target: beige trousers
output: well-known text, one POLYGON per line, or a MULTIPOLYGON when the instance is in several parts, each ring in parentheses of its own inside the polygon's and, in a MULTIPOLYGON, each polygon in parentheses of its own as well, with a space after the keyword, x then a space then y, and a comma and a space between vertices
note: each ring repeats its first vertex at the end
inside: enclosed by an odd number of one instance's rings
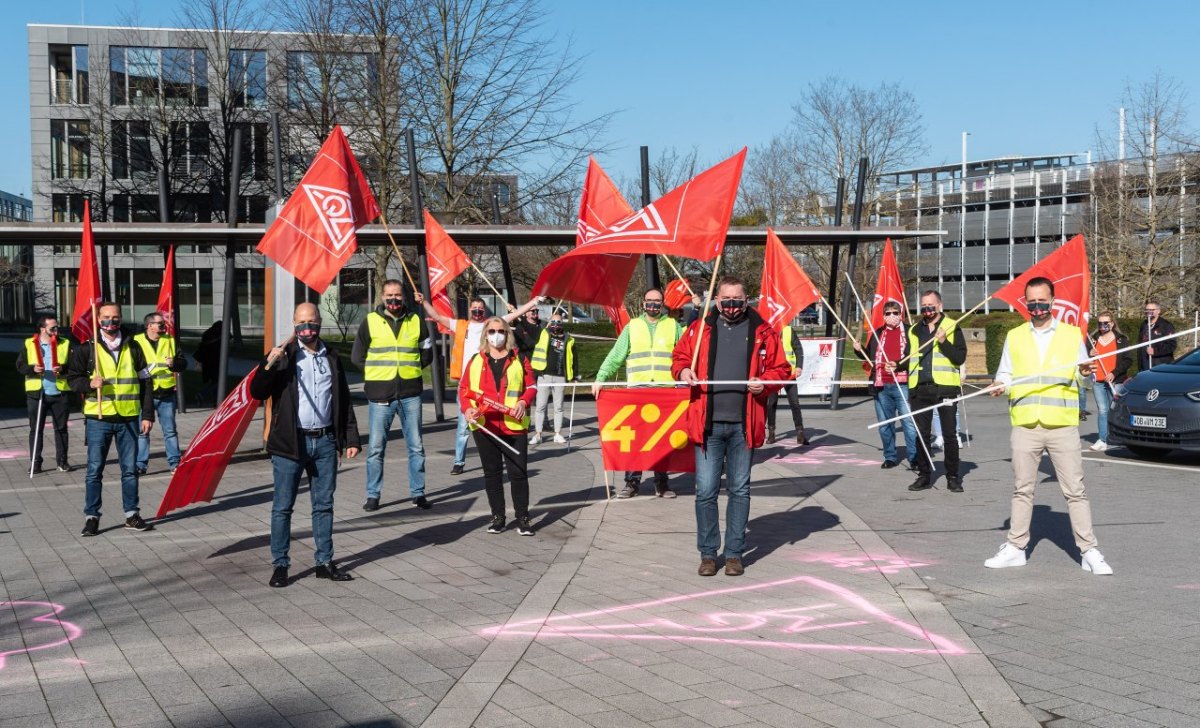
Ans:
POLYGON ((1039 467, 1043 451, 1049 454, 1066 503, 1076 545, 1084 552, 1097 546, 1093 530, 1090 506, 1083 484, 1083 469, 1078 427, 1045 428, 1039 425, 1035 427, 1014 427, 1011 434, 1012 462, 1015 478, 1015 487, 1012 500, 1009 543, 1022 550, 1027 547, 1033 510, 1033 498, 1039 475, 1039 467))

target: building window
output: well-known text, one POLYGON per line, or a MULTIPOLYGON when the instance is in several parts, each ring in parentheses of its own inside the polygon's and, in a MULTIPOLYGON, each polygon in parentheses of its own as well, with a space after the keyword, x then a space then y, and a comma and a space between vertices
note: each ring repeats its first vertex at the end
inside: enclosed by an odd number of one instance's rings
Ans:
POLYGON ((68 321, 69 317, 74 310, 77 284, 78 268, 55 268, 54 273, 54 299, 57 311, 61 312, 59 323, 61 330, 68 330, 72 322, 68 321))
MULTIPOLYGON (((73 194, 55 193, 51 195, 52 209, 52 222, 81 222, 83 218, 83 208, 84 194, 73 194)), ((68 251, 61 251, 56 247, 54 252, 70 252, 68 251)), ((70 246, 74 249, 78 246, 70 246)))
POLYGON ((113 163, 113 177, 117 179, 130 179, 136 176, 152 176, 157 173, 153 159, 149 123, 141 120, 131 120, 129 121, 114 121, 112 131, 113 163))
POLYGON ((161 48, 112 46, 110 52, 111 103, 116 106, 137 105, 155 105, 161 101, 168 105, 208 106, 207 61, 205 51, 198 49, 161 48))
MULTIPOLYGON (((117 222, 159 222, 158 194, 115 194, 112 198, 112 221, 117 222)), ((115 252, 142 252, 143 248, 154 250, 154 246, 116 246, 115 252)))
POLYGON ((214 321, 212 268, 198 269, 176 268, 177 296, 179 308, 180 328, 190 327, 200 329, 206 328, 214 321))
POLYGON ((89 92, 88 49, 87 45, 71 46, 51 45, 49 49, 51 82, 51 92, 50 96, 52 104, 78 104, 85 105, 89 103, 89 92))
POLYGON ((172 122, 170 126, 171 152, 171 161, 170 166, 173 176, 189 178, 206 177, 209 172, 208 162, 209 152, 209 126, 207 122, 172 122))
POLYGON ((363 53, 314 53, 302 51, 289 51, 287 55, 288 108, 297 109, 332 109, 351 104, 367 95, 369 89, 376 87, 378 70, 375 56, 363 53))
MULTIPOLYGON (((212 198, 209 194, 199 193, 188 193, 172 195, 172 222, 198 222, 207 223, 212 221, 212 198)), ((204 247, 205 251, 193 250, 190 252, 208 252, 209 246, 182 246, 196 248, 204 247)))
POLYGON ((229 84, 235 107, 264 108, 267 101, 267 59, 266 52, 261 50, 240 50, 236 49, 229 52, 229 84))
POLYGON ((237 294, 239 322, 243 328, 261 328, 265 317, 265 274, 263 269, 250 269, 238 273, 238 287, 237 294))
MULTIPOLYGON (((263 195, 248 195, 238 197, 238 223, 265 223, 266 212, 270 205, 268 196, 263 195)), ((248 245, 246 252, 252 252, 248 245)))
POLYGON ((269 178, 268 159, 268 150, 269 140, 267 123, 236 123, 233 127, 241 129, 242 135, 241 148, 242 179, 265 180, 269 178))
MULTIPOLYGON (((124 318, 129 321, 141 321, 144 316, 157 310, 157 302, 163 278, 163 270, 159 268, 115 268, 114 273, 114 294, 115 302, 121 305, 124 318)), ((155 250, 161 250, 156 246, 148 246, 155 250)))
POLYGON ((55 119, 50 121, 51 141, 51 179, 85 179, 90 177, 90 122, 55 119))

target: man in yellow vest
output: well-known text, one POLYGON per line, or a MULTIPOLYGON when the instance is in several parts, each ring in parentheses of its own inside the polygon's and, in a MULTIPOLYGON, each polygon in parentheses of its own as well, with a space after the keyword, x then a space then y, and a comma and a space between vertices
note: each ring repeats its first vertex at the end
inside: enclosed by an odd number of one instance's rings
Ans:
MULTIPOLYGON (((626 370, 626 378, 629 382, 649 384, 661 383, 665 386, 674 386, 674 378, 671 372, 673 350, 683 331, 679 323, 667 315, 662 291, 653 288, 646 291, 643 301, 644 314, 630 321, 625 327, 602 364, 596 377, 597 382, 610 381, 623 364, 626 370)), ((625 475, 625 486, 616 497, 626 499, 638 495, 642 472, 629 470, 625 475)), ((669 487, 667 472, 655 472, 655 489, 657 497, 676 498, 676 493, 669 487)), ((601 387, 596 383, 592 389, 594 396, 599 394, 601 387)))
POLYGON ((29 440, 33 473, 42 472, 43 434, 47 412, 52 416, 57 467, 58 472, 69 472, 68 449, 69 388, 63 376, 69 353, 69 342, 67 338, 59 338, 56 317, 42 314, 37 320, 38 332, 25 341, 24 353, 16 356, 16 369, 25 379, 26 403, 30 426, 29 440))
MULTIPOLYGON (((965 361, 967 353, 965 339, 956 322, 943 314, 941 294, 935 290, 927 290, 920 297, 920 319, 909 329, 909 404, 914 412, 959 396, 961 383, 960 368, 965 361)), ((933 417, 936 412, 944 432, 955 432, 956 405, 950 405, 914 415, 919 436, 927 444, 917 452, 918 477, 909 487, 910 492, 931 489, 933 466, 928 453, 932 447, 931 434, 933 417)), ((959 450, 956 439, 947 437, 944 449, 947 490, 961 494, 963 490, 959 467, 959 450)))
POLYGON ((542 440, 541 435, 549 402, 552 396, 554 405, 554 443, 565 444, 566 440, 562 433, 565 386, 549 386, 574 381, 576 366, 574 337, 565 332, 562 314, 555 312, 545 328, 540 333, 532 353, 530 365, 537 383, 536 405, 534 415, 534 430, 529 445, 539 445, 542 440))
POLYGON ((412 504, 421 509, 429 509, 431 505, 425 495, 425 454, 422 435, 422 369, 432 361, 432 346, 424 323, 418 314, 407 310, 402 281, 389 278, 382 285, 383 303, 366 316, 358 331, 350 359, 364 371, 363 391, 368 401, 369 440, 366 465, 366 500, 362 509, 371 513, 379 509, 388 433, 395 418, 399 416, 407 451, 409 491, 412 504))
POLYGON ((1079 328, 1053 318, 1054 283, 1045 277, 1035 277, 1026 284, 1025 299, 1030 321, 1008 332, 991 393, 995 397, 1008 392, 1011 425, 1012 466, 1015 478, 1009 534, 996 556, 984 562, 989 569, 1025 566, 1034 497, 1042 454, 1048 452, 1066 502, 1075 542, 1080 551, 1082 568, 1098 576, 1114 573, 1096 546, 1090 506, 1083 484, 1083 469, 1078 430, 1079 417, 1078 398, 1079 378, 1091 373, 1083 337, 1079 328))
MULTIPOLYGON (((479 353, 483 339, 483 331, 490 314, 484 301, 476 296, 469 301, 469 320, 463 320, 444 316, 418 293, 413 296, 417 303, 423 306, 428 317, 445 328, 454 331, 453 347, 449 369, 449 379, 456 383, 464 377, 467 365, 474 354, 479 353)), ((455 455, 451 475, 463 474, 465 468, 467 444, 470 434, 465 416, 460 411, 456 432, 455 455)), ((519 308, 508 304, 508 313, 501 317, 510 325, 545 299, 537 296, 519 308)))
POLYGON ((105 302, 98 307, 98 341, 87 342, 71 348, 66 371, 66 379, 71 389, 82 396, 88 457, 85 481, 85 522, 81 535, 87 537, 97 535, 102 503, 102 475, 110 447, 115 439, 121 476, 122 499, 126 530, 144 531, 153 528, 140 517, 138 476, 136 469, 137 435, 150 432, 155 417, 151 387, 148 381, 148 363, 140 347, 133 343, 131 334, 122 328, 121 309, 117 303, 105 302))
MULTIPOLYGON (((153 402, 158 421, 162 429, 166 456, 170 472, 174 472, 181 458, 176 426, 176 385, 175 374, 186 370, 186 358, 177 351, 175 338, 167 333, 167 325, 163 312, 154 311, 144 317, 144 332, 133 337, 148 364, 149 381, 153 390, 153 402)), ((138 435, 137 470, 138 475, 146 475, 148 467, 150 442, 149 433, 138 435)))

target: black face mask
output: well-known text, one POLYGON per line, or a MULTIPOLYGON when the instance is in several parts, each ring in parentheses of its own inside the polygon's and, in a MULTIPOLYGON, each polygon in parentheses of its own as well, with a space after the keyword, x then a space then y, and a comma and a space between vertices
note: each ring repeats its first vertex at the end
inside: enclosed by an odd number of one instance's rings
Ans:
POLYGON ((321 328, 319 323, 309 322, 304 322, 296 324, 294 328, 297 338, 301 343, 308 344, 312 343, 319 337, 321 328))
POLYGON ((403 298, 398 297, 394 298, 384 298, 384 306, 386 310, 392 313, 397 313, 403 311, 405 307, 405 303, 403 298))
POLYGON ((99 324, 99 328, 106 333, 111 334, 117 333, 120 329, 122 322, 118 317, 114 319, 102 319, 99 324))
POLYGON ((936 307, 922 306, 921 309, 921 316, 927 321, 931 321, 937 318, 938 312, 936 307))
POLYGON ((486 310, 478 310, 472 309, 469 313, 470 319, 474 321, 483 321, 487 318, 487 314, 486 310))
POLYGON ((1105 323, 1099 323, 1098 326, 1099 331, 1106 333, 1112 330, 1111 324, 1105 323))
POLYGON ((1050 313, 1052 308, 1052 304, 1048 302, 1030 302, 1026 304, 1027 310, 1033 320, 1039 321, 1043 321, 1050 317, 1050 313))
POLYGON ((659 302, 646 302, 644 305, 644 309, 647 314, 653 317, 661 315, 663 308, 663 303, 659 302))
POLYGON ((550 322, 547 326, 547 330, 550 334, 555 335, 560 335, 563 331, 563 327, 561 323, 550 322))
POLYGON ((743 315, 747 303, 745 299, 727 299, 719 301, 720 312, 722 317, 729 321, 736 321, 743 315))

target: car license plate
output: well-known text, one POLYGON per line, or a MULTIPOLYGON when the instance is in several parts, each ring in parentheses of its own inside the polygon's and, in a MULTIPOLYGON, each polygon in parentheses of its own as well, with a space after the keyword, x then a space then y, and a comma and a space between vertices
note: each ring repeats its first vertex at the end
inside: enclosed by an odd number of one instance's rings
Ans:
POLYGON ((1160 429, 1167 428, 1166 417, 1156 416, 1132 415, 1130 417, 1132 426, 1137 427, 1160 429))

